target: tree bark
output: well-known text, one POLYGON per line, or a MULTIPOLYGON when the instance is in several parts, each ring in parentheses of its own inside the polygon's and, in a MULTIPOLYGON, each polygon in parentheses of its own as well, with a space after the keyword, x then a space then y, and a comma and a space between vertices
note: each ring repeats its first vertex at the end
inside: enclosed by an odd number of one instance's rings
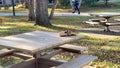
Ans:
POLYGON ((54 0, 54 4, 51 10, 50 14, 49 19, 52 19, 54 14, 54 12, 58 4, 58 0, 54 0))
POLYGON ((73 10, 74 7, 73 6, 72 0, 70 0, 70 4, 73 10))
POLYGON ((8 6, 6 4, 6 0, 3 0, 3 5, 6 11, 7 9, 8 11, 8 6))
POLYGON ((108 6, 108 1, 110 0, 105 0, 105 6, 108 6))
POLYGON ((34 6, 34 0, 30 0, 30 2, 27 0, 26 1, 29 11, 29 14, 28 21, 35 21, 35 17, 34 6))
POLYGON ((82 3, 82 0, 78 0, 79 2, 79 7, 78 5, 79 9, 82 3))
POLYGON ((35 25, 48 26, 52 25, 51 24, 48 17, 48 0, 38 0, 34 1, 36 2, 36 9, 35 7, 36 11, 36 24, 35 25))

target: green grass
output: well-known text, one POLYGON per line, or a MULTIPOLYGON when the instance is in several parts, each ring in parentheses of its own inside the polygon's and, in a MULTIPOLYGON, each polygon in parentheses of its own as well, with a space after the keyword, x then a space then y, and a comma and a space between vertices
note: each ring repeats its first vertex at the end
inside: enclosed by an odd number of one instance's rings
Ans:
MULTIPOLYGON (((27 17, 0 17, 1 18, 3 19, 3 24, 0 24, 0 37, 2 37, 12 35, 28 32, 37 30, 50 31, 58 32, 64 30, 69 29, 75 31, 82 30, 80 29, 93 28, 101 28, 101 26, 91 26, 82 22, 83 21, 87 20, 91 18, 94 18, 92 17, 55 17, 52 21, 51 19, 51 23, 54 25, 50 27, 34 26, 33 27, 34 23, 34 22, 27 21, 27 17)), ((90 35, 85 35, 85 37, 84 38, 79 40, 75 42, 72 42, 72 44, 75 44, 79 46, 84 46, 89 47, 89 52, 87 53, 98 56, 99 59, 89 64, 90 65, 94 66, 94 65, 98 67, 105 68, 120 68, 120 64, 119 66, 120 60, 119 61, 120 57, 120 36, 109 38, 112 36, 109 36, 106 38, 93 37, 93 35, 89 34, 90 35)), ((57 59, 70 60, 70 59, 75 57, 77 55, 75 54, 71 54, 73 53, 67 54, 69 53, 64 53, 56 56, 57 59)), ((4 61, 0 63, 2 66, 6 66, 10 64, 13 64, 22 60, 18 59, 19 58, 13 58, 12 56, 12 60, 9 60, 9 57, 8 60, 12 62, 8 62, 7 59, 2 60, 1 58, 0 60, 4 61)), ((76 32, 81 35, 83 33, 76 32)))

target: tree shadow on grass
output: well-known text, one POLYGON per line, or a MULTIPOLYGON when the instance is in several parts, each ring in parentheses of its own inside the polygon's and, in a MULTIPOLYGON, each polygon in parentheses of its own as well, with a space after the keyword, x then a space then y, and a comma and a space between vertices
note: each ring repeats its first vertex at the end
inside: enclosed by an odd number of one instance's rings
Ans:
POLYGON ((86 29, 84 30, 78 30, 78 32, 86 33, 95 34, 105 35, 116 36, 120 36, 120 32, 118 31, 116 31, 106 32, 100 29, 86 29))
POLYGON ((61 27, 52 25, 53 26, 46 27, 46 28, 58 31, 69 30, 76 31, 76 29, 69 28, 65 27, 61 27))
POLYGON ((98 50, 94 49, 95 50, 94 53, 95 51, 94 55, 98 56, 98 59, 102 60, 100 61, 105 61, 106 59, 106 61, 119 64, 120 60, 119 54, 120 56, 120 51, 118 50, 110 50, 102 49, 98 50))

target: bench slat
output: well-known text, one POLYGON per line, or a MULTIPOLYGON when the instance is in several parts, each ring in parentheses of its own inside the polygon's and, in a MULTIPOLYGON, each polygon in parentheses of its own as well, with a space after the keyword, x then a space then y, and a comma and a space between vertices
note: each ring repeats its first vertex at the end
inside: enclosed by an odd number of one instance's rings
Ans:
POLYGON ((0 57, 5 57, 3 56, 11 55, 15 50, 2 49, 1 51, 0 49, 0 57))
POLYGON ((86 55, 82 55, 82 56, 72 60, 73 61, 68 62, 56 67, 57 68, 80 68, 92 61, 98 58, 96 56, 86 55))
POLYGON ((106 23, 106 25, 113 26, 119 26, 120 24, 120 22, 116 23, 106 23))
POLYGON ((57 54, 61 53, 62 52, 64 51, 61 49, 58 50, 56 50, 47 55, 41 56, 41 58, 50 58, 56 55, 57 54))
POLYGON ((98 22, 94 22, 90 21, 86 21, 84 22, 89 24, 96 25, 100 23, 98 22))
POLYGON ((21 53, 17 52, 14 52, 12 55, 20 58, 26 60, 32 58, 32 56, 21 53))
POLYGON ((71 52, 75 52, 80 53, 89 49, 86 47, 73 45, 71 44, 66 44, 59 47, 60 48, 71 52))
POLYGON ((120 22, 120 19, 114 19, 115 21, 120 22))

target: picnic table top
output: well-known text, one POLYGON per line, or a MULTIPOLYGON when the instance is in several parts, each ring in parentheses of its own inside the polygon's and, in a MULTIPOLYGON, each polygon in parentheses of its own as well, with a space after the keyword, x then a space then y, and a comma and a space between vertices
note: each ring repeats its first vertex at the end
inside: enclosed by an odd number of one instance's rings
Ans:
POLYGON ((120 16, 120 13, 92 13, 89 15, 93 16, 104 17, 109 17, 116 16, 120 16))
POLYGON ((1 37, 0 40, 0 46, 7 47, 5 48, 10 48, 22 51, 26 51, 33 54, 40 51, 50 48, 58 47, 59 46, 63 44, 68 43, 72 41, 74 41, 81 38, 82 37, 77 35, 77 36, 62 37, 59 36, 59 33, 52 32, 38 31, 33 31, 35 32, 31 32, 15 35, 14 35, 6 37, 1 37))

